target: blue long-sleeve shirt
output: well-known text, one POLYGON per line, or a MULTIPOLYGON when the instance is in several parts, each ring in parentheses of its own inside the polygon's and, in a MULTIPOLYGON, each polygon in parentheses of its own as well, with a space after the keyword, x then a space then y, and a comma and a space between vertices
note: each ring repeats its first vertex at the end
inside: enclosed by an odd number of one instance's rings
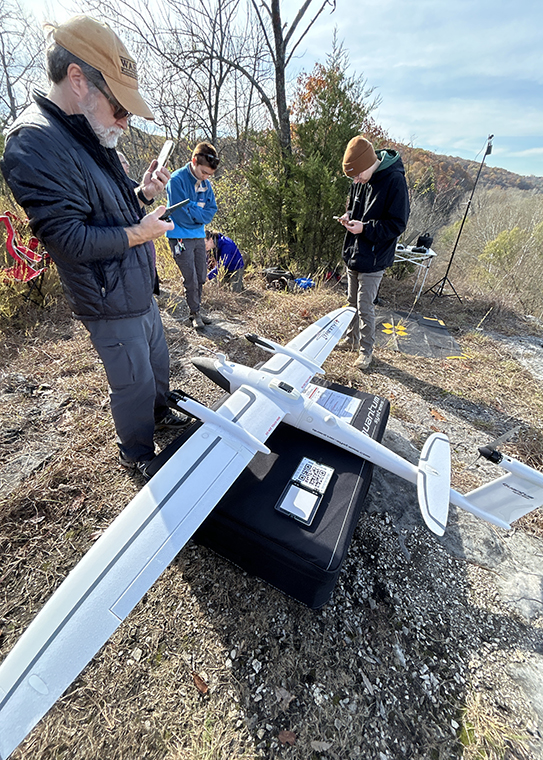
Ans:
POLYGON ((211 183, 207 180, 198 180, 191 171, 189 162, 183 167, 173 172, 166 188, 169 207, 187 198, 191 201, 185 206, 173 212, 171 218, 175 225, 174 229, 166 233, 168 238, 182 239, 205 238, 205 225, 210 223, 217 211, 217 207, 211 183))
POLYGON ((208 274, 208 280, 214 279, 218 273, 219 267, 221 267, 227 272, 233 272, 243 268, 244 264, 243 257, 236 244, 227 236, 219 234, 217 240, 216 252, 215 256, 217 264, 208 274))

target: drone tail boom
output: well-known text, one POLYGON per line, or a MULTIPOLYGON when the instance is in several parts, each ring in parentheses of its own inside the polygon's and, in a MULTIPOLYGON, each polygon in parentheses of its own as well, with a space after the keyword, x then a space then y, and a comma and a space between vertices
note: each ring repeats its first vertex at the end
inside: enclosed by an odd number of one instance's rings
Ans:
POLYGON ((417 485, 420 508, 424 521, 431 530, 438 535, 443 535, 446 525, 449 505, 450 477, 450 454, 448 438, 444 434, 437 433, 430 436, 425 444, 418 465, 414 465, 317 404, 311 403, 305 405, 303 414, 297 415, 286 414, 285 422, 345 449, 417 485))

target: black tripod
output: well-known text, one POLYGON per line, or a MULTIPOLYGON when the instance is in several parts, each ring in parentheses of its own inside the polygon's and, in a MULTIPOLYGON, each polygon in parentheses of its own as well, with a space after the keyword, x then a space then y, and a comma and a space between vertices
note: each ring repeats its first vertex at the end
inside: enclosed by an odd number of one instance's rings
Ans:
POLYGON ((437 297, 446 296, 456 296, 461 303, 463 302, 451 282, 448 276, 456 250, 471 204, 475 189, 481 173, 486 156, 490 155, 492 151, 492 140, 495 135, 489 135, 485 153, 481 162, 475 181, 458 233, 450 258, 444 277, 433 285, 422 294, 424 295, 431 292, 435 294, 432 301, 437 297), (443 291, 446 284, 452 289, 453 293, 444 294, 443 291))

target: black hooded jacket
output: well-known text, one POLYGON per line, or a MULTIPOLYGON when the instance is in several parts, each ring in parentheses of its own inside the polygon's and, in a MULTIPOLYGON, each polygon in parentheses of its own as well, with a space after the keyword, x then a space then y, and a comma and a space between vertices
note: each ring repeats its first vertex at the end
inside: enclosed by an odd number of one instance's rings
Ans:
POLYGON ((128 248, 128 238, 124 228, 138 223, 143 214, 135 196, 133 183, 124 173, 114 150, 103 148, 84 115, 68 115, 44 96, 36 93, 35 100, 14 123, 7 133, 5 150, 1 165, 4 176, 17 201, 27 213, 32 231, 41 241, 57 266, 64 290, 75 317, 85 320, 112 319, 140 316, 150 310, 155 274, 155 251, 152 242, 128 248))
POLYGON ((352 220, 362 221, 364 225, 362 232, 358 236, 348 231, 345 236, 342 256, 349 269, 364 273, 378 272, 393 264, 397 239, 405 230, 409 215, 409 200, 404 168, 400 156, 396 151, 388 149, 376 152, 381 164, 366 184, 353 183, 349 197, 347 210, 352 220))

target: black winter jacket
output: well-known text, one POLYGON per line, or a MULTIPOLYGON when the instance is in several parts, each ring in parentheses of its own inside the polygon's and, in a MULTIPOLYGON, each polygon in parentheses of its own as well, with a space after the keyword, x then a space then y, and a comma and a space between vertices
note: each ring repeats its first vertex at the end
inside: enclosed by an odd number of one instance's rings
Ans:
POLYGON ((134 200, 134 190, 132 181, 106 169, 108 157, 116 161, 115 152, 102 149, 86 118, 81 115, 68 116, 49 100, 40 95, 35 95, 36 103, 28 107, 8 131, 1 167, 5 178, 16 199, 28 216, 32 231, 41 241, 57 266, 64 290, 75 317, 84 320, 115 319, 142 315, 150 309, 155 275, 155 251, 152 242, 129 248, 125 228, 137 223, 143 214, 134 200), (101 166, 96 157, 100 150, 105 158, 101 166), (80 130, 84 138, 77 139, 80 130), (70 119, 71 129, 65 126, 70 119))
POLYGON ((399 154, 395 151, 389 149, 376 152, 382 163, 366 184, 353 183, 349 197, 347 210, 352 220, 362 221, 364 225, 362 233, 358 235, 348 232, 345 237, 342 256, 348 268, 363 273, 369 273, 382 270, 393 264, 397 239, 406 228, 409 215, 409 201, 404 168, 399 154))

